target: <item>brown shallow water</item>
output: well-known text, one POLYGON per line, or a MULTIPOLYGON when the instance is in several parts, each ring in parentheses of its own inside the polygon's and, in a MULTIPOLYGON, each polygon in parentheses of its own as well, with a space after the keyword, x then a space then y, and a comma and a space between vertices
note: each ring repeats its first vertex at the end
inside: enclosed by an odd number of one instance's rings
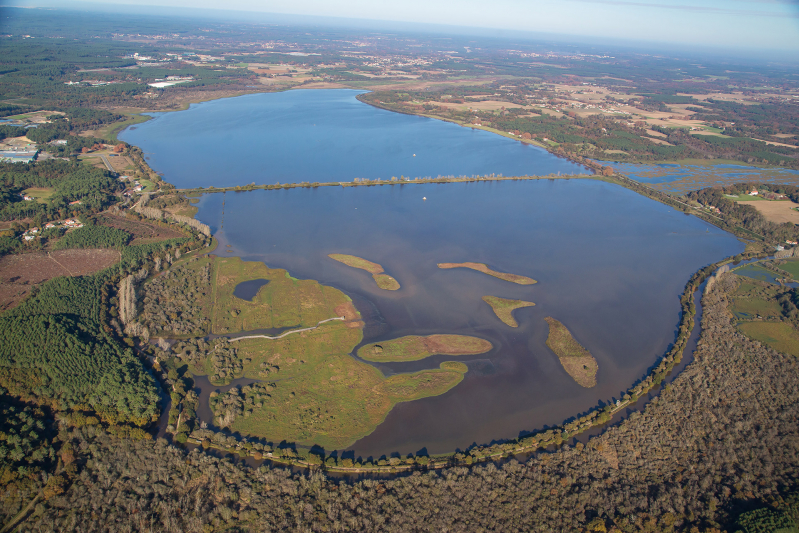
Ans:
MULTIPOLYGON (((363 457, 422 451, 439 453, 507 438, 563 421, 603 401, 614 401, 652 366, 674 340, 679 316, 679 295, 692 271, 744 248, 735 238, 699 220, 614 185, 583 179, 458 184, 306 189, 204 195, 200 201, 198 219, 211 225, 223 248, 229 243, 232 254, 289 270, 294 277, 315 279, 349 293, 366 320, 365 343, 411 334, 447 333, 477 335, 495 344, 491 353, 456 358, 470 366, 464 381, 442 396, 397 405, 373 433, 354 444, 352 450, 363 457), (547 329, 545 315, 559 319, 599 362, 598 386, 585 390, 571 379, 545 344, 547 329), (329 259, 328 253, 352 254, 382 264, 403 286, 398 292, 378 290, 370 276, 329 259), (537 285, 519 286, 467 269, 439 270, 437 262, 483 262, 493 269, 536 278, 537 285), (506 327, 481 299, 485 294, 534 302, 536 306, 514 312, 520 328, 506 327)), ((436 356, 418 362, 375 365, 387 374, 434 367, 452 357, 436 356)))

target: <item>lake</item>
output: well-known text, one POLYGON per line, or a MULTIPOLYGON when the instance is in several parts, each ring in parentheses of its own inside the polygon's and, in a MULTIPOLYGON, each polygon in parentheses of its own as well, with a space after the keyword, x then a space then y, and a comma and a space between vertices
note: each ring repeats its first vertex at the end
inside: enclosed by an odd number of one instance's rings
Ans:
POLYGON ((153 114, 153 120, 127 128, 118 138, 143 149, 150 166, 178 188, 302 182, 351 181, 355 178, 419 177, 445 175, 473 175, 477 174, 530 175, 585 173, 586 169, 567 160, 555 157, 543 149, 486 132, 433 119, 395 113, 364 104, 355 98, 362 90, 294 90, 285 92, 250 95, 195 104, 185 111, 153 114))
MULTIPOLYGON (((496 346, 489 354, 456 358, 470 366, 464 381, 445 395, 397 405, 375 432, 353 445, 356 453, 366 456, 393 452, 446 452, 558 423, 603 401, 612 402, 647 372, 674 339, 680 311, 679 294, 695 269, 744 250, 736 238, 693 217, 614 185, 587 179, 553 180, 278 190, 202 195, 197 217, 212 227, 223 255, 235 255, 289 270, 294 277, 315 279, 349 293, 367 321, 364 343, 410 334, 456 333, 480 336, 496 346), (560 320, 599 362, 598 385, 590 390, 580 387, 565 372, 546 344, 546 315, 560 320), (379 290, 369 274, 346 266, 326 257, 331 253, 353 254, 381 264, 403 287, 397 291, 379 290), (539 283, 522 287, 466 269, 441 270, 437 262, 484 262, 495 269, 531 277, 539 283), (536 306, 515 312, 520 328, 505 326, 480 298, 485 295, 532 301, 536 306)), ((435 367, 452 357, 437 356, 413 363, 376 365, 386 374, 435 367)))
MULTIPOLYGON (((437 367, 441 361, 457 359, 470 367, 465 380, 444 395, 397 405, 375 432, 352 445, 357 455, 378 457, 389 453, 444 453, 558 424, 603 402, 613 402, 646 373, 673 342, 680 313, 679 297, 689 276, 700 267, 744 250, 738 239, 698 219, 618 186, 588 179, 543 180, 250 191, 200 196, 197 218, 210 225, 220 244, 216 252, 287 269, 296 277, 318 280, 350 294, 366 321, 364 343, 411 334, 449 333, 475 335, 493 342, 494 349, 486 354, 456 358, 436 356, 418 362, 375 365, 387 374, 437 367), (562 322, 599 362, 598 384, 589 390, 575 384, 546 345, 548 315, 562 322), (348 267, 327 257, 331 253, 352 254, 380 264, 402 285, 399 291, 381 291, 367 272, 348 267), (519 286, 467 269, 441 270, 437 262, 484 262, 494 269, 536 278, 536 285, 519 286), (487 295, 531 301, 537 305, 514 312, 519 328, 504 325, 480 298, 487 295)), ((581 168, 538 149, 507 138, 438 121, 387 112, 357 102, 354 91, 296 91, 228 99, 196 105, 187 111, 160 115, 121 137, 144 148, 154 168, 179 187, 281 182, 350 180, 354 177, 571 173, 581 168)))

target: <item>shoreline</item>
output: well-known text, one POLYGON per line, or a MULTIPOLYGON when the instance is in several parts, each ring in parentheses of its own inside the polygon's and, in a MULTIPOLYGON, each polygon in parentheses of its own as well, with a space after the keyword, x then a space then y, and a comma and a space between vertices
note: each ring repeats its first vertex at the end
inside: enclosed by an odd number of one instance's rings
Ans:
MULTIPOLYGON (((613 405, 600 404, 588 410, 580 419, 588 416, 589 420, 574 426, 575 422, 565 422, 561 425, 546 430, 540 429, 521 438, 499 444, 470 447, 478 453, 467 456, 474 459, 462 462, 455 460, 454 453, 430 456, 427 464, 398 465, 365 467, 323 466, 303 460, 299 457, 277 457, 273 454, 266 454, 261 460, 283 465, 322 470, 333 473, 391 475, 421 469, 438 469, 457 464, 467 465, 533 453, 551 446, 560 444, 566 440, 607 424, 610 418, 625 408, 638 402, 640 397, 659 385, 663 375, 667 374, 677 366, 682 358, 681 352, 695 327, 685 327, 689 321, 693 324, 693 306, 695 290, 717 267, 732 262, 733 258, 729 257, 697 271, 689 280, 682 297, 683 309, 678 327, 679 333, 671 349, 664 354, 650 372, 628 389, 628 398, 613 405)), ((445 177, 398 180, 380 180, 357 182, 299 183, 272 185, 174 189, 167 181, 163 182, 169 192, 192 193, 239 192, 253 190, 275 190, 299 188, 314 188, 322 186, 339 186, 343 187, 492 181, 558 179, 591 179, 616 184, 682 211, 696 215, 700 218, 740 237, 738 233, 729 229, 721 218, 701 212, 671 195, 655 190, 618 173, 608 176, 596 174, 587 174, 506 177, 502 176, 445 177)), ((212 447, 221 451, 254 458, 255 456, 238 446, 231 448, 212 447)), ((745 257, 752 257, 758 254, 740 254, 745 257)), ((596 171, 583 162, 574 161, 596 171)))

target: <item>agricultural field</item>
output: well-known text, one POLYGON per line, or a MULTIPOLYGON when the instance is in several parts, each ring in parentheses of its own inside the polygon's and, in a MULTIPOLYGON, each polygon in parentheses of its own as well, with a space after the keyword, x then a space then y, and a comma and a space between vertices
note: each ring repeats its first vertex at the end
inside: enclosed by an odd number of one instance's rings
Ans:
POLYGON ((782 316, 782 308, 775 299, 779 289, 776 285, 746 277, 740 277, 740 284, 732 297, 731 311, 738 320, 747 320, 757 318, 778 318, 782 316))
POLYGON ((66 249, 47 253, 41 252, 3 256, 0 260, 0 311, 10 309, 26 298, 34 288, 48 280, 61 276, 86 276, 100 271, 117 263, 120 259, 120 251, 109 249, 66 249))
POLYGON ((493 296, 484 296, 482 299, 489 305, 500 320, 507 325, 514 328, 518 327, 518 323, 513 316, 513 311, 517 309, 533 306, 536 304, 530 302, 501 298, 493 296))
POLYGON ((794 279, 799 279, 799 260, 795 259, 794 260, 790 260, 778 265, 780 269, 787 272, 791 274, 794 279))
MULTIPOLYGON (((799 331, 796 327, 799 314, 796 304, 799 300, 795 289, 788 289, 780 285, 737 275, 738 286, 732 296, 732 303, 730 309, 737 320, 738 330, 745 335, 761 342, 778 351, 799 357, 799 331)), ((777 265, 781 269, 789 268, 795 269, 799 264, 796 260, 777 265)))
POLYGON ((799 357, 799 331, 790 324, 786 322, 772 322, 761 321, 757 322, 747 322, 739 323, 738 328, 743 334, 753 339, 764 343, 776 350, 784 353, 799 357))
POLYGON ((742 205, 751 205, 761 213, 768 220, 775 223, 780 224, 784 223, 799 224, 799 205, 789 200, 762 201, 737 201, 742 205))

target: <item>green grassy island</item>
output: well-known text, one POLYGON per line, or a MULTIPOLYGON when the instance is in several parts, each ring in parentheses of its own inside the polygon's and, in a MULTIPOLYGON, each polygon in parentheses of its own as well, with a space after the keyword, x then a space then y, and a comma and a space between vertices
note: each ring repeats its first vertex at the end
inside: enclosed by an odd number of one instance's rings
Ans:
POLYGON ((565 370, 580 386, 590 388, 596 385, 596 375, 598 368, 597 362, 587 350, 576 341, 564 325, 552 317, 545 317, 549 327, 549 333, 546 344, 558 357, 565 370))
POLYGON ((513 311, 517 309, 533 306, 535 305, 534 303, 525 301, 508 299, 492 296, 483 296, 482 299, 491 306, 492 309, 500 320, 509 326, 514 328, 518 327, 518 323, 512 315, 513 311))
POLYGON ((370 273, 377 284, 379 288, 386 290, 398 290, 401 286, 396 280, 385 272, 382 266, 378 264, 356 256, 341 254, 328 254, 328 257, 351 267, 365 270, 370 273))
POLYGON ((444 335, 438 334, 423 337, 412 335, 365 345, 358 350, 358 356, 365 360, 376 362, 403 362, 420 360, 438 354, 455 356, 480 354, 490 351, 493 346, 489 341, 480 338, 462 335, 444 335))
POLYGON ((439 263, 437 266, 442 269, 463 268, 467 268, 478 271, 503 280, 522 285, 531 285, 537 283, 537 281, 531 278, 524 276, 508 273, 499 272, 491 269, 486 264, 482 263, 465 262, 463 263, 439 263))

